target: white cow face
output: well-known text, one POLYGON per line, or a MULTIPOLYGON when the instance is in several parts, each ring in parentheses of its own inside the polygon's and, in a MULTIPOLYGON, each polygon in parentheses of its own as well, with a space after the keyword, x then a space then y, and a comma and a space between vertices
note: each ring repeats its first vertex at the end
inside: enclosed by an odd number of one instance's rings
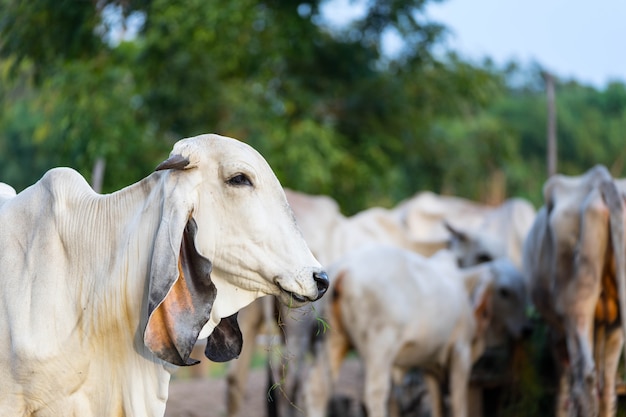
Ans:
POLYGON ((463 231, 445 222, 445 227, 450 233, 450 237, 448 243, 448 247, 454 254, 457 259, 458 265, 463 268, 491 261, 497 259, 506 255, 502 246, 495 240, 484 234, 468 231, 463 231))
POLYGON ((196 242, 198 251, 211 259, 213 266, 212 276, 219 290, 221 284, 235 286, 241 291, 279 296, 285 304, 295 306, 318 299, 325 291, 328 283, 318 262, 311 253, 298 228, 282 187, 270 167, 261 155, 249 146, 233 139, 211 136, 196 139, 211 144, 201 157, 198 166, 204 177, 197 191, 198 203, 191 216, 198 222, 199 232, 196 242))
MULTIPOLYGON (((175 146, 170 158, 159 166, 157 170, 167 170, 165 180, 172 189, 171 197, 179 207, 166 226, 159 227, 175 230, 157 241, 175 248, 182 239, 178 270, 171 275, 184 277, 187 282, 184 290, 190 294, 188 310, 199 316, 196 320, 203 328, 200 338, 212 335, 216 330, 220 333, 214 339, 222 338, 223 333, 235 334, 239 332, 234 314, 258 297, 265 295, 277 295, 286 305, 297 306, 320 298, 328 287, 328 278, 306 244, 298 228, 281 186, 270 167, 261 155, 249 146, 236 140, 215 135, 204 135, 179 141, 175 146), (190 283, 189 276, 197 276, 196 283, 190 283), (181 238, 175 233, 180 229, 181 238)), ((170 298, 169 288, 177 289, 176 284, 169 281, 156 292, 150 305, 160 303, 159 298, 170 298)), ((223 357, 226 361, 238 353, 228 350, 223 357)), ((176 309, 185 303, 178 300, 172 308, 176 309)), ((199 329, 189 332, 197 338, 199 329)), ((240 332, 234 339, 241 339, 240 332)))

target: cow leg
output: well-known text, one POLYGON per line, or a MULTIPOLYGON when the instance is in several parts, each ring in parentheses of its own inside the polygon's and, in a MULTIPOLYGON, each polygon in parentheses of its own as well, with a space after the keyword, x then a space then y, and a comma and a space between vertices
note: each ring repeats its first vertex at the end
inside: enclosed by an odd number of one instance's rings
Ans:
MULTIPOLYGON (((314 311, 306 307, 295 309, 290 309, 281 305, 281 326, 285 334, 285 348, 281 358, 281 368, 284 375, 284 388, 283 393, 285 400, 280 402, 280 417, 302 416, 303 395, 302 390, 303 377, 307 366, 307 356, 310 352, 313 334, 312 323, 316 321, 314 317, 314 311)), ((317 333, 323 333, 323 329, 317 329, 317 333)))
POLYGON ((430 401, 431 413, 430 415, 433 417, 443 417, 442 399, 440 383, 436 376, 429 373, 425 373, 424 376, 430 401))
POLYGON ((231 361, 228 369, 226 381, 226 416, 233 417, 237 415, 241 406, 245 392, 248 374, 251 361, 256 345, 256 340, 261 328, 263 324, 263 307, 259 299, 239 312, 238 320, 242 334, 247 343, 243 343, 242 350, 238 358, 231 361))
POLYGON ((469 344, 463 344, 455 346, 450 362, 450 377, 449 382, 450 386, 451 408, 450 416, 454 417, 467 417, 468 411, 468 395, 469 379, 472 365, 470 348, 469 344))
POLYGON ((573 337, 568 338, 568 350, 571 361, 570 365, 571 375, 571 392, 574 405, 583 416, 598 416, 597 379, 596 370, 589 342, 585 336, 586 331, 584 336, 577 332, 573 337))
POLYGON ((382 352, 378 351, 375 355, 371 355, 362 359, 365 364, 365 379, 364 396, 365 408, 367 411, 367 417, 384 417, 388 415, 387 411, 390 398, 391 388, 391 373, 393 356, 386 352, 382 352))
POLYGON ((575 417, 575 408, 572 403, 570 382, 569 367, 565 367, 560 373, 556 403, 556 417, 575 417))
POLYGON ((304 387, 303 395, 304 399, 305 415, 309 417, 325 417, 332 390, 331 373, 327 356, 320 352, 318 352, 314 363, 309 370, 304 387))
POLYGON ((398 368, 397 367, 392 370, 392 391, 390 396, 389 411, 389 417, 400 417, 401 413, 401 407, 400 400, 403 395, 405 391, 407 391, 406 383, 404 379, 406 372, 404 369, 398 368))
POLYGON ((615 417, 617 410, 617 400, 615 388, 616 378, 621 351, 624 341, 624 336, 620 326, 607 332, 605 343, 604 363, 598 365, 603 367, 600 396, 600 417, 615 417))
POLYGON ((334 386, 339 376, 341 365, 351 346, 348 337, 343 331, 337 320, 331 315, 329 319, 329 329, 326 331, 324 339, 316 344, 314 353, 315 355, 314 363, 311 367, 303 387, 304 404, 307 417, 325 417, 328 404, 334 386))
POLYGON ((572 404, 571 391, 571 369, 569 361, 566 343, 563 335, 552 330, 549 334, 552 353, 558 376, 558 382, 555 409, 555 413, 556 417, 576 417, 574 408, 572 404))
POLYGON ((606 343, 608 338, 606 325, 598 323, 597 322, 594 335, 595 339, 594 352, 594 358, 597 368, 597 373, 599 388, 600 393, 603 388, 605 367, 604 365, 606 362, 606 343))

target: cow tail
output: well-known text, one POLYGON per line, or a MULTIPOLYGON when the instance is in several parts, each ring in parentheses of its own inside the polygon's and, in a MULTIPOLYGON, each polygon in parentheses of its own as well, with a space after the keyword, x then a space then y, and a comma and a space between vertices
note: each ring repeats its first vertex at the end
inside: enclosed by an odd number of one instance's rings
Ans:
POLYGON ((626 252, 624 240, 624 208, 621 196, 613 180, 602 181, 601 188, 602 196, 609 209, 609 220, 611 240, 616 266, 616 278, 618 287, 618 291, 620 314, 621 326, 624 333, 624 342, 623 346, 624 352, 624 357, 626 360, 626 252))

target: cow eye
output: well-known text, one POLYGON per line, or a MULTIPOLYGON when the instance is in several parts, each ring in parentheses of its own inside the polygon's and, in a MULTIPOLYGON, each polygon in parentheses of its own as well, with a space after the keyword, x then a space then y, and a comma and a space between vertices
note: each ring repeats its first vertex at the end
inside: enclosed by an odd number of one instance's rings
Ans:
POLYGON ((490 262, 494 259, 489 255, 484 253, 477 255, 477 259, 476 259, 478 264, 490 262))
POLYGON ((227 184, 234 186, 252 186, 252 182, 247 175, 241 173, 234 176, 227 180, 227 184))
POLYGON ((504 288, 500 288, 499 291, 500 294, 502 298, 508 298, 510 295, 510 293, 508 289, 504 288))

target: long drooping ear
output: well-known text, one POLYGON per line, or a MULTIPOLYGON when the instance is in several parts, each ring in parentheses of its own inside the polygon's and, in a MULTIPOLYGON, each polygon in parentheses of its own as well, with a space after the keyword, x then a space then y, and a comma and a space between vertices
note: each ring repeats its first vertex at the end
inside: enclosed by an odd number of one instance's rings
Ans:
POLYGON ((230 316, 222 319, 218 325, 208 337, 205 352, 205 356, 212 361, 217 362, 226 362, 238 357, 241 352, 243 344, 243 338, 238 323, 237 318, 238 312, 230 316))
POLYGON ((194 242, 197 231, 196 222, 187 216, 181 219, 181 214, 174 211, 171 216, 163 219, 156 236, 151 266, 148 296, 148 319, 144 335, 144 343, 157 357, 173 364, 182 366, 195 364, 199 361, 188 358, 202 328, 208 322, 217 291, 210 278, 212 263, 197 252, 194 242))

